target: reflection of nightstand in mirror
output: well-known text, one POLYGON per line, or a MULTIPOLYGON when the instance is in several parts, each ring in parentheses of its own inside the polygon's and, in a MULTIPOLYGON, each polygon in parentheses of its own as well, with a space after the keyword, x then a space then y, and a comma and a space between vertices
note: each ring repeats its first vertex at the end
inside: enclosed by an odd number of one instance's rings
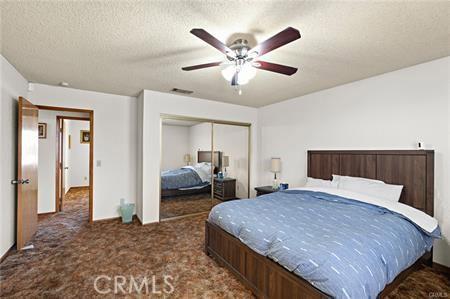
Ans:
POLYGON ((254 189, 256 190, 257 194, 257 196, 262 196, 260 195, 268 194, 279 191, 279 189, 274 190, 272 186, 262 186, 260 187, 255 187, 254 189))
POLYGON ((236 197, 236 179, 231 178, 227 178, 221 179, 215 178, 214 181, 214 198, 221 200, 226 200, 235 199, 236 197))

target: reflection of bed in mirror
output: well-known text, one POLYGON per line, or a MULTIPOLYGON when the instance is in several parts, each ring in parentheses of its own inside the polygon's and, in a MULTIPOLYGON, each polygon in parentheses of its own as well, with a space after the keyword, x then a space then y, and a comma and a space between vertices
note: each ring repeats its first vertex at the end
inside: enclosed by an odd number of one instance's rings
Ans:
MULTIPOLYGON (((197 163, 191 166, 187 166, 177 169, 169 170, 161 172, 161 197, 164 198, 205 193, 211 193, 211 165, 211 151, 197 151, 197 163)), ((214 174, 217 174, 221 170, 222 152, 218 151, 214 151, 214 174)))

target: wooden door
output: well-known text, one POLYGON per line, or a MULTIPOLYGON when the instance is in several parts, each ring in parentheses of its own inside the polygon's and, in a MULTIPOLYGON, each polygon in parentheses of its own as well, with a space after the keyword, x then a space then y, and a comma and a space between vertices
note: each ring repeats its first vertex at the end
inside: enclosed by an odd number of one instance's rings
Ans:
POLYGON ((18 105, 18 169, 17 174, 19 178, 15 181, 18 187, 17 190, 17 249, 22 249, 26 243, 32 238, 37 228, 37 207, 38 185, 38 108, 24 98, 20 97, 18 105))

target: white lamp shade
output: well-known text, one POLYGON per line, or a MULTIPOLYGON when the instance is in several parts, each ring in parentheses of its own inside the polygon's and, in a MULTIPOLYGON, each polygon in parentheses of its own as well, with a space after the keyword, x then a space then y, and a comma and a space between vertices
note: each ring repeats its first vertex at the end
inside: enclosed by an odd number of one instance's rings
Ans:
POLYGON ((191 162, 191 155, 189 154, 185 154, 184 157, 184 162, 189 163, 187 162, 191 162))
POLYGON ((281 159, 279 158, 272 158, 271 161, 271 171, 276 173, 281 171, 281 159))
MULTIPOLYGON (((237 80, 239 85, 244 85, 248 83, 251 79, 255 77, 256 73, 256 68, 252 67, 250 63, 245 63, 245 64, 241 66, 238 73, 237 80)), ((234 65, 227 65, 222 71, 222 75, 226 80, 231 82, 232 79, 236 72, 236 66, 234 65)))
POLYGON ((229 156, 223 156, 222 166, 225 167, 229 167, 229 156))

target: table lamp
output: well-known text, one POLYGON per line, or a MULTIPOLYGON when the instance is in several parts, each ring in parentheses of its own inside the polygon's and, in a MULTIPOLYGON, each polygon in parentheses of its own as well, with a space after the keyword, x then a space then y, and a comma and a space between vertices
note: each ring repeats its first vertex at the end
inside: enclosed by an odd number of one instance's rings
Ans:
POLYGON ((191 161, 191 155, 189 154, 185 154, 184 157, 184 162, 187 164, 185 165, 189 165, 191 161))
POLYGON ((274 178, 272 187, 274 190, 278 189, 277 173, 281 172, 281 159, 279 158, 272 158, 271 161, 271 172, 275 173, 274 174, 274 178))
POLYGON ((223 156, 222 163, 222 167, 224 168, 223 175, 225 179, 227 176, 227 172, 226 167, 229 167, 229 156, 223 156))

